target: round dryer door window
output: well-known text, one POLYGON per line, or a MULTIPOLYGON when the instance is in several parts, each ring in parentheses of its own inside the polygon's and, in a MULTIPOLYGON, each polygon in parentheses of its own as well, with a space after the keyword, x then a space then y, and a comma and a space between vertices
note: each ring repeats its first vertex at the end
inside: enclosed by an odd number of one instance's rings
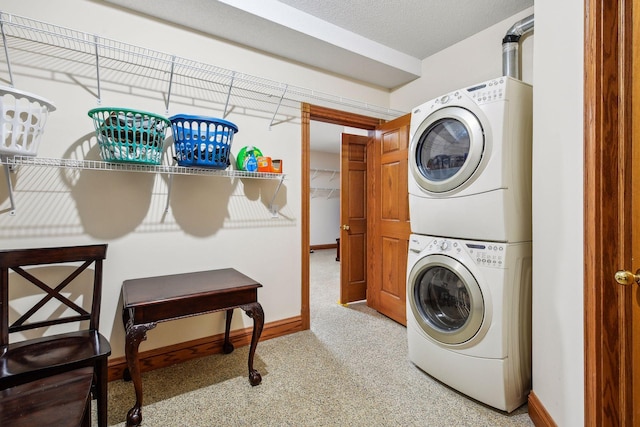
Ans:
POLYGON ((473 338, 479 332, 484 316, 484 304, 481 290, 474 277, 465 266, 458 261, 450 257, 433 253, 421 259, 411 270, 408 280, 409 285, 408 300, 414 316, 421 328, 436 341, 447 344, 461 344, 473 338))
POLYGON ((460 107, 447 107, 437 111, 425 118, 416 131, 410 145, 410 165, 411 171, 418 184, 425 190, 436 193, 450 191, 464 184, 473 174, 480 164, 484 149, 484 136, 483 129, 477 117, 468 110, 460 107))

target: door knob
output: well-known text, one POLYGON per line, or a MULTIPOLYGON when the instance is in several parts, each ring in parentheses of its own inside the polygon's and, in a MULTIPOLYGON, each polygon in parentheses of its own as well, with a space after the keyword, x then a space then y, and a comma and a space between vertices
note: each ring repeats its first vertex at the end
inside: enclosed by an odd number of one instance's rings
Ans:
POLYGON ((348 231, 350 229, 349 225, 345 225, 347 224, 341 226, 342 230, 348 231))
POLYGON ((640 270, 636 271, 636 274, 631 273, 633 272, 620 270, 615 273, 615 279, 619 284, 624 285, 630 285, 634 283, 640 283, 640 270))

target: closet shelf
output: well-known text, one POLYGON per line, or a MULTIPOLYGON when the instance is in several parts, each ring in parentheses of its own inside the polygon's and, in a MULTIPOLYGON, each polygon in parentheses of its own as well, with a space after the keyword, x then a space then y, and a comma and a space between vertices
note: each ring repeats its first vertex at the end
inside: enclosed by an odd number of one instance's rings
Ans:
POLYGON ((0 162, 4 167, 11 206, 10 215, 16 215, 16 206, 13 194, 13 188, 9 174, 19 166, 52 167, 77 170, 91 170, 154 173, 168 174, 169 178, 165 212, 168 212, 173 180, 173 175, 200 175, 233 178, 266 179, 279 180, 269 205, 269 210, 273 218, 278 216, 277 208, 274 204, 277 195, 281 187, 286 175, 277 173, 253 172, 234 170, 223 170, 191 167, 154 165, 140 165, 129 163, 113 163, 101 161, 68 159, 21 156, 0 156, 0 162))
POLYGON ((175 175, 203 175, 236 178, 269 179, 284 179, 285 175, 277 173, 253 172, 234 170, 222 170, 192 167, 138 164, 128 163, 113 163, 101 161, 51 158, 20 156, 0 158, 0 163, 7 165, 11 168, 19 165, 31 166, 54 167, 70 169, 116 171, 152 173, 163 173, 175 175))
POLYGON ((314 180, 320 174, 324 173, 331 174, 331 176, 328 181, 332 181, 336 176, 339 176, 339 170, 332 169, 312 168, 311 169, 312 175, 310 180, 314 180))
POLYGON ((331 198, 334 193, 337 194, 341 193, 339 188, 323 187, 312 187, 310 188, 311 192, 311 197, 313 198, 325 194, 327 199, 331 198))
POLYGON ((212 103, 221 106, 225 117, 235 107, 268 113, 272 126, 299 116, 300 103, 308 103, 388 120, 396 118, 406 113, 338 96, 257 77, 134 45, 0 11, 0 27, 9 81, 14 85, 14 72, 21 67, 31 70, 41 70, 46 72, 47 79, 66 79, 71 78, 95 92, 100 104, 103 87, 133 93, 153 94, 163 101, 168 112, 172 102, 208 106, 212 103))

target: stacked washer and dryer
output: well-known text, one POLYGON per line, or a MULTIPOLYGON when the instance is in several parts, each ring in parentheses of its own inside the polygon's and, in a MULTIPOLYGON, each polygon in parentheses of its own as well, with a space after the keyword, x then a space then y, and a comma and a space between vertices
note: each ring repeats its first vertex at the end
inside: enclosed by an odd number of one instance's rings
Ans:
POLYGON ((532 87, 513 77, 505 76, 443 95, 414 109, 410 124, 409 199, 411 230, 407 269, 407 324, 409 359, 426 373, 470 397, 500 410, 511 412, 526 402, 531 380, 531 177, 532 117, 532 87))

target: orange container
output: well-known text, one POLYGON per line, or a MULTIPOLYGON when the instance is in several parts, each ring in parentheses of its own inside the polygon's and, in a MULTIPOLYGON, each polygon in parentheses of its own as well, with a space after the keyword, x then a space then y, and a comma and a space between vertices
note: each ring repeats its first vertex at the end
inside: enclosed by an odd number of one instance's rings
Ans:
POLYGON ((280 159, 273 159, 272 162, 272 168, 271 168, 273 173, 282 173, 282 160, 280 159))
POLYGON ((262 156, 258 156, 257 159, 258 168, 258 172, 272 172, 272 161, 271 157, 262 156))

